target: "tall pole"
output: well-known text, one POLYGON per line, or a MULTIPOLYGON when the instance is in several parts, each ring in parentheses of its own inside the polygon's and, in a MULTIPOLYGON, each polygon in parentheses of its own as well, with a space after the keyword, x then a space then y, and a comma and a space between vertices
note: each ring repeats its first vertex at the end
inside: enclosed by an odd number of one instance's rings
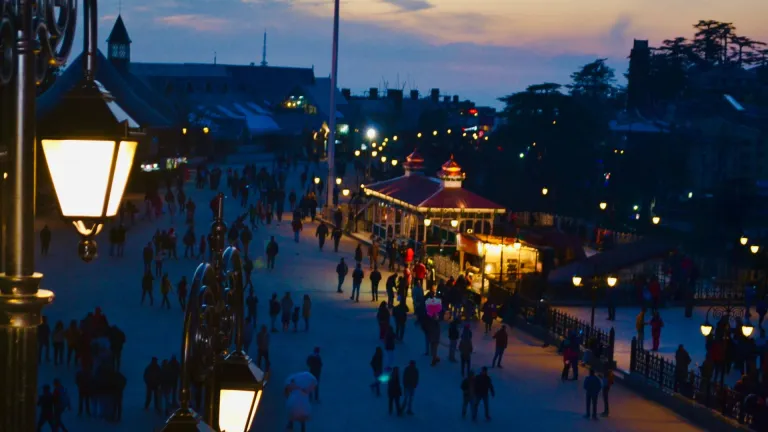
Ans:
POLYGON ((330 81, 330 85, 329 130, 327 141, 328 173, 328 178, 326 182, 327 193, 326 196, 326 208, 331 201, 335 182, 335 153, 336 131, 336 93, 338 65, 338 49, 339 27, 339 16, 340 0, 334 0, 334 7, 333 35, 332 52, 332 67, 330 81))
MULTIPOLYGON (((9 170, 8 187, 4 207, 7 211, 7 231, 4 273, 0 274, 0 353, 0 370, 2 386, 0 390, 0 431, 31 431, 36 429, 37 353, 37 327, 41 322, 42 308, 53 300, 53 292, 38 289, 43 275, 34 272, 34 253, 35 249, 34 232, 36 187, 35 98, 35 41, 33 1, 16 1, 17 6, 14 75, 6 93, 9 98, 8 109, 13 126, 6 137, 9 144, 9 170)), ((9 45, 15 42, 5 40, 9 45)))

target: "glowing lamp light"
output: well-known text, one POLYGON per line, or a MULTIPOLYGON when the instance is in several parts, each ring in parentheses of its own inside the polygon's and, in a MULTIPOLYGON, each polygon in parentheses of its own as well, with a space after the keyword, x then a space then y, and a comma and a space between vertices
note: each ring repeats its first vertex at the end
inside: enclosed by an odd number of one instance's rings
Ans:
POLYGON ((373 142, 372 145, 373 148, 376 148, 377 147, 377 143, 375 142, 373 142))
POLYGON ((425 218, 424 221, 424 226, 427 227, 431 226, 432 220, 429 218, 425 218))
POLYGON ((607 283, 609 287, 613 287, 617 284, 618 280, 615 276, 611 276, 607 277, 607 283))
POLYGON ((393 137, 393 141, 397 141, 398 140, 398 136, 396 135, 394 136, 393 137))
POLYGON ((372 128, 368 128, 366 132, 366 137, 370 140, 371 140, 375 139, 376 135, 377 135, 376 130, 372 128))
POLYGON ((548 188, 545 187, 544 189, 543 187, 541 191, 542 195, 546 196, 547 195, 549 191, 548 192, 548 188))
POLYGON ((487 137, 486 135, 484 138, 485 141, 488 141, 489 139, 488 135, 487 137))
POLYGON ((381 145, 382 149, 384 147, 386 147, 387 143, 388 142, 383 142, 381 145))
POLYGON ((740 240, 739 240, 741 245, 746 245, 748 242, 748 238, 745 236, 741 236, 740 240))
POLYGON ((640 208, 639 207, 638 205, 634 205, 633 208, 634 211, 636 211, 640 208))
POLYGON ((375 157, 378 155, 378 151, 374 150, 373 150, 371 154, 374 158, 375 157))
POLYGON ((182 128, 182 134, 185 135, 187 134, 187 128, 182 128))
POLYGON ((387 137, 385 137, 383 141, 384 141, 385 144, 387 142, 389 138, 387 137))
POLYGON ((520 250, 522 246, 521 242, 518 240, 516 240, 513 244, 513 249, 516 250, 520 250))
POLYGON ((467 135, 466 131, 465 133, 464 131, 462 134, 463 137, 466 137, 467 135))
POLYGON ((699 327, 703 336, 708 337, 711 333, 713 329, 713 326, 707 321, 699 327))
POLYGON ((342 178, 338 177, 337 177, 335 181, 336 185, 341 185, 342 183, 342 178))
POLYGON ((397 166, 398 162, 396 159, 395 159, 391 160, 392 167, 393 166, 397 166))
POLYGON ((658 225, 660 222, 660 217, 658 216, 653 216, 652 218, 652 222, 654 225, 658 225))
POLYGON ((754 330, 754 328, 748 320, 741 326, 742 334, 746 337, 750 337, 754 330))
POLYGON ((220 370, 217 374, 219 381, 219 431, 250 431, 261 399, 265 383, 265 373, 255 365, 247 355, 241 352, 233 352, 220 365, 220 370))
POLYGON ((418 133, 417 134, 417 138, 421 138, 422 137, 422 133, 420 132, 418 133))
POLYGON ((519 155, 519 159, 520 157, 521 159, 525 157, 524 153, 520 153, 519 155))
POLYGON ((380 160, 381 160, 382 163, 386 163, 387 159, 387 157, 385 156, 381 156, 380 160))
POLYGON ((314 181, 315 184, 319 184, 321 180, 320 177, 315 177, 313 181, 314 181))
POLYGON ((575 287, 576 287, 580 286, 582 281, 582 277, 575 275, 572 278, 572 282, 575 287))
POLYGON ((688 198, 691 199, 693 198, 693 192, 689 192, 688 194, 688 198))
POLYGON ((104 220, 117 214, 130 174, 138 144, 136 141, 113 140, 67 140, 43 139, 42 146, 63 216, 72 223, 83 238, 78 246, 81 258, 87 262, 96 257, 97 245, 91 238, 101 231, 104 220))
POLYGON ((486 274, 488 274, 492 273, 493 268, 491 264, 486 264, 485 269, 484 269, 486 274))
POLYGON ((447 131, 447 134, 451 134, 452 132, 451 128, 450 130, 449 128, 447 131))
POLYGON ((345 188, 345 189, 342 190, 342 195, 346 197, 347 196, 349 196, 350 192, 350 190, 345 188))
POLYGON ((639 220, 640 219, 640 215, 641 214, 637 213, 635 215, 635 220, 639 220))
POLYGON ((434 132, 433 130, 433 136, 437 136, 438 132, 436 129, 434 132))
POLYGON ((203 131, 204 134, 208 134, 210 131, 211 130, 207 127, 203 127, 202 131, 203 131))
POLYGON ((750 250, 752 254, 756 254, 759 252, 760 248, 760 246, 758 245, 751 245, 750 248, 750 250))
POLYGON ((358 157, 359 157, 361 153, 360 150, 355 150, 354 153, 355 156, 358 157))
POLYGON ((459 221, 455 219, 454 219, 450 221, 450 225, 454 228, 458 227, 459 223, 459 221))
POLYGON ((599 205, 599 207, 601 210, 605 210, 607 207, 607 203, 605 202, 600 202, 599 205))

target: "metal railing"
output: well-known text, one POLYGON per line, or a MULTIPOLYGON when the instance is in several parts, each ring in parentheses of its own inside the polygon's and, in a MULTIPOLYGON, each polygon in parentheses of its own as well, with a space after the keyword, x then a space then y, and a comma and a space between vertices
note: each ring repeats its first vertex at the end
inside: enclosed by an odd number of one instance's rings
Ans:
POLYGON ((644 377, 648 383, 656 386, 667 393, 676 393, 688 398, 708 408, 717 410, 727 417, 737 419, 740 423, 752 426, 756 426, 753 421, 758 409, 766 409, 758 406, 755 398, 755 403, 751 408, 745 402, 747 395, 735 390, 727 385, 721 386, 710 376, 705 377, 693 370, 677 370, 675 362, 641 347, 636 338, 632 338, 631 345, 630 371, 644 377))
POLYGON ((701 279, 696 281, 694 292, 694 300, 712 300, 723 301, 727 300, 734 301, 744 300, 745 290, 744 285, 736 281, 729 280, 707 279, 701 279))

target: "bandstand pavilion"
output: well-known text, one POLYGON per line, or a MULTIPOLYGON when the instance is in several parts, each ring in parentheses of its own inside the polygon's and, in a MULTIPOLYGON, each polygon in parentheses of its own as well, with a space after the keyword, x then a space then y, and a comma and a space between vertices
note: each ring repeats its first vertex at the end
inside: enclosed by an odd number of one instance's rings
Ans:
POLYGON ((417 150, 407 157, 403 165, 405 172, 403 176, 363 186, 364 192, 372 199, 365 214, 365 229, 375 236, 386 239, 394 238, 430 244, 436 244, 444 240, 455 244, 455 234, 462 233, 491 234, 496 215, 505 213, 504 207, 463 188, 462 183, 466 175, 453 157, 442 166, 436 177, 428 176, 423 173, 424 160, 417 150))

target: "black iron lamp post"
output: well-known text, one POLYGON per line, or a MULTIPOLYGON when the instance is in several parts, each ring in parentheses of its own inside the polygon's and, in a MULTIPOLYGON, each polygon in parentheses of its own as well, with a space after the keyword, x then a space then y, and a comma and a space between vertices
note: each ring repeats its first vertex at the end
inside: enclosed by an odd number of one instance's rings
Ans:
MULTIPOLYGON (((43 275, 34 271, 36 195, 36 84, 41 82, 50 67, 63 66, 70 54, 74 39, 77 8, 76 0, 0 0, 0 84, 3 88, 9 128, 3 131, 3 140, 8 143, 9 167, 5 193, 6 227, 4 271, 0 276, 0 368, 3 375, 0 386, 0 430, 25 432, 36 430, 37 350, 37 326, 41 323, 42 308, 53 301, 54 293, 39 288, 43 275)), ((74 150, 69 141, 82 137, 63 136, 48 145, 46 158, 54 175, 54 183, 61 204, 71 203, 71 192, 83 177, 71 178, 72 173, 61 165, 76 163, 81 171, 89 175, 93 188, 79 191, 78 211, 68 205, 62 208, 64 215, 79 216, 85 228, 89 214, 78 214, 82 208, 100 208, 92 214, 96 220, 110 214, 113 200, 119 203, 123 193, 117 186, 122 180, 115 181, 117 169, 116 159, 125 162, 124 158, 113 155, 120 152, 112 141, 110 157, 102 158, 107 152, 99 148, 98 155, 79 147, 73 158, 66 157, 66 153, 74 150), (104 193, 93 195, 95 188, 100 188, 104 193), (61 197, 65 189, 68 193, 66 200, 61 197)), ((86 40, 95 40, 97 20, 95 0, 85 0, 86 40)), ((87 61, 94 62, 96 56, 88 56, 87 61)), ((98 230, 92 224, 93 234, 98 230)))
POLYGON ((203 263, 198 266, 192 281, 183 333, 181 407, 169 418, 163 431, 167 432, 208 431, 246 432, 250 430, 267 381, 267 375, 254 364, 242 350, 242 337, 244 325, 244 302, 243 265, 239 250, 231 246, 224 249, 227 228, 223 221, 223 193, 217 196, 217 212, 211 228, 211 244, 213 263, 203 263), (203 411, 204 422, 189 406, 191 369, 202 371, 201 390, 204 394, 203 411))
MULTIPOLYGON (((591 300, 591 307, 590 324, 593 328, 595 324, 595 313, 597 298, 597 288, 601 282, 599 276, 594 275, 590 286, 591 300)), ((614 288, 618 281, 618 278, 612 275, 608 275, 605 280, 609 290, 614 288)), ((578 287, 582 286, 582 277, 578 275, 574 275, 572 278, 572 283, 574 287, 578 287)), ((613 303, 609 299, 609 319, 615 319, 615 309, 613 303)))
MULTIPOLYGON (((713 326, 709 322, 710 313, 717 324, 721 319, 725 319, 729 325, 735 325, 737 319, 743 319, 742 324, 740 329, 743 336, 748 338, 752 335, 754 328, 750 323, 746 308, 741 306, 733 306, 729 301, 724 305, 715 305, 710 307, 707 312, 705 319, 705 323, 700 326, 701 333, 705 338, 710 336, 713 330, 713 326)), ((721 403, 721 409, 724 415, 727 410, 727 395, 725 391, 724 376, 724 369, 720 372, 719 388, 721 403)), ((729 331, 725 331, 722 335, 724 344, 724 350, 727 350, 731 336, 729 331)), ((708 402, 710 392, 708 388, 706 397, 708 402)))

